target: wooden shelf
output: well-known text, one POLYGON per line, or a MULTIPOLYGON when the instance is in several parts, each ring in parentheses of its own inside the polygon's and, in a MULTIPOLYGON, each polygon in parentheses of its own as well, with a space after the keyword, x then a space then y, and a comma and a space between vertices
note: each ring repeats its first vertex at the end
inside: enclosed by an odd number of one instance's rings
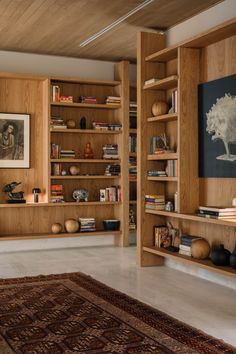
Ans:
POLYGON ((166 48, 148 56, 145 59, 146 62, 167 62, 169 61, 177 58, 178 47, 174 46, 172 47, 166 48))
POLYGON ((17 235, 7 235, 1 236, 0 234, 0 241, 16 240, 39 239, 47 239, 51 238, 53 239, 62 238, 77 237, 81 237, 86 236, 84 237, 95 236, 106 236, 117 235, 121 235, 121 231, 114 231, 100 230, 102 231, 87 232, 67 233, 54 234, 50 233, 37 233, 33 234, 17 235))
POLYGON ((236 219, 226 219, 228 220, 222 219, 214 219, 202 217, 192 214, 183 214, 172 212, 163 211, 149 210, 145 210, 145 212, 149 214, 153 214, 161 216, 171 217, 181 219, 199 222, 203 223, 219 225, 231 227, 236 227, 236 219))
POLYGON ((65 202, 53 203, 47 202, 49 203, 33 203, 15 204, 11 204, 5 203, 0 204, 0 208, 28 208, 35 207, 33 208, 48 207, 61 207, 74 206, 78 207, 89 206, 95 206, 114 205, 119 205, 122 203, 120 202, 106 202, 94 201, 91 201, 87 202, 65 202))
POLYGON ((110 130, 86 129, 57 129, 53 128, 55 129, 50 129, 50 132, 53 133, 71 133, 88 134, 121 134, 122 132, 122 130, 110 130))
POLYGON ((176 75, 172 75, 172 76, 162 79, 159 80, 153 83, 147 84, 143 86, 143 89, 146 90, 166 90, 168 89, 177 87, 178 81, 178 76, 176 75))
POLYGON ((147 180, 152 181, 163 182, 167 181, 165 182, 176 182, 178 181, 178 177, 153 177, 149 176, 148 175, 147 180))
POLYGON ((178 154, 176 153, 167 153, 165 154, 161 154, 157 155, 153 154, 154 155, 148 155, 147 159, 148 161, 163 160, 174 160, 178 159, 178 154))
POLYGON ((121 177, 120 175, 116 176, 112 176, 98 175, 84 175, 80 176, 51 176, 50 179, 55 180, 55 179, 60 180, 74 180, 79 179, 79 180, 96 179, 117 179, 121 177))
POLYGON ((137 134, 137 129, 134 129, 130 128, 129 131, 130 134, 137 134))
POLYGON ((64 107, 79 108, 84 108, 101 109, 120 109, 121 107, 121 105, 117 105, 99 104, 94 104, 78 103, 60 102, 51 102, 51 106, 60 106, 64 107))
POLYGON ((53 162, 68 163, 100 163, 104 164, 111 163, 120 163, 120 159, 87 159, 51 159, 50 162, 55 163, 53 162))
POLYGON ((172 252, 166 250, 162 248, 156 248, 152 246, 153 247, 143 247, 143 251, 147 252, 166 258, 172 259, 176 261, 179 261, 186 264, 187 265, 192 264, 190 265, 195 265, 201 268, 219 273, 225 275, 232 276, 236 278, 236 270, 235 270, 230 267, 223 267, 215 266, 209 259, 205 260, 199 260, 172 252))
POLYGON ((147 121, 150 122, 165 122, 176 121, 178 118, 178 113, 170 113, 172 114, 168 114, 157 116, 147 118, 147 121))
POLYGON ((53 84, 60 83, 67 83, 67 82, 76 84, 87 85, 105 86, 109 86, 113 87, 121 85, 121 81, 113 80, 89 80, 77 78, 67 77, 53 76, 49 78, 53 81, 53 84))

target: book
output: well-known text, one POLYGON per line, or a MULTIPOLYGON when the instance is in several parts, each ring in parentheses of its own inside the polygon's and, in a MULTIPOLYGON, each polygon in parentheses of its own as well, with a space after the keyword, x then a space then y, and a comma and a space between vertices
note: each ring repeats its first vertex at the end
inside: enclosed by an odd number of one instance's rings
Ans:
POLYGON ((221 212, 236 212, 236 207, 222 206, 200 206, 199 209, 200 210, 210 211, 221 212))

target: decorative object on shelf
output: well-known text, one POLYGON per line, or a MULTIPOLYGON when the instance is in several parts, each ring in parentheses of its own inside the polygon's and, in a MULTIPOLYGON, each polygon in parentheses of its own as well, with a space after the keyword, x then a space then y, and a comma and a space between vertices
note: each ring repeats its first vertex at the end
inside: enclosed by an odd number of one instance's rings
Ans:
POLYGON ((70 129, 75 129, 76 127, 76 122, 74 120, 70 119, 66 121, 67 128, 70 129))
POLYGON ((0 113, 0 168, 30 168, 30 114, 20 114, 0 113))
POLYGON ((166 226, 167 224, 169 235, 171 235, 172 243, 173 244, 166 249, 172 252, 178 252, 179 250, 180 240, 181 230, 174 228, 171 222, 167 221, 166 226))
POLYGON ((65 222, 65 228, 68 233, 76 233, 79 229, 79 222, 77 220, 73 219, 67 219, 65 222))
POLYGON ((235 248, 233 252, 231 253, 230 258, 230 266, 234 269, 236 269, 236 245, 235 248))
POLYGON ((52 225, 51 229, 53 234, 57 234, 61 233, 63 228, 61 224, 59 223, 56 223, 52 224, 52 225))
POLYGON ((169 235, 169 230, 167 226, 165 225, 154 225, 153 228, 154 243, 155 247, 162 248, 166 248, 170 246, 171 246, 172 240, 170 233, 169 235))
POLYGON ((178 212, 178 192, 176 191, 174 195, 174 211, 177 212, 178 212))
POLYGON ((62 177, 63 176, 66 176, 67 175, 67 171, 63 169, 61 172, 62 177))
POLYGON ((80 129, 86 129, 86 117, 84 116, 82 116, 80 120, 80 129))
POLYGON ((174 206, 172 202, 171 201, 167 201, 167 203, 165 205, 165 211, 172 212, 174 211, 174 206))
POLYGON ((33 187, 32 192, 34 196, 34 203, 38 203, 39 201, 39 194, 41 193, 41 189, 39 188, 34 188, 33 187))
POLYGON ((72 176, 75 176, 79 174, 80 170, 80 168, 78 166, 74 165, 72 166, 70 166, 69 171, 72 176))
POLYGON ((85 189, 77 189, 79 190, 74 190, 73 193, 73 197, 76 201, 77 202, 88 202, 89 192, 85 189))
POLYGON ((236 84, 236 74, 230 76, 204 83, 199 85, 198 89, 199 99, 199 143, 199 177, 227 177, 229 178, 236 177, 235 160, 236 162, 236 118, 235 114, 236 108, 236 92, 235 88, 236 84))
POLYGON ((24 198, 24 192, 22 191, 17 192, 13 192, 13 191, 17 186, 21 184, 21 182, 12 182, 9 184, 5 185, 2 191, 6 193, 7 193, 9 200, 8 198, 7 203, 13 204, 18 203, 26 203, 26 201, 24 198))
POLYGON ((60 102, 73 103, 73 96, 60 96, 60 102))
POLYGON ((168 111, 168 104, 164 101, 156 101, 158 102, 154 102, 152 106, 152 112, 153 116, 157 116, 166 114, 168 111))
POLYGON ((130 208, 129 213, 129 230, 135 230, 136 228, 135 216, 135 212, 134 212, 133 208, 130 208))
POLYGON ((94 155, 93 154, 93 150, 91 146, 91 143, 89 142, 87 143, 86 143, 84 151, 84 158, 87 159, 93 159, 94 155))
POLYGON ((105 230, 119 230, 120 226, 120 221, 116 219, 110 219, 106 220, 103 220, 104 231, 105 230))
POLYGON ((210 257, 213 263, 214 264, 218 266, 225 266, 229 265, 230 261, 230 256, 231 254, 229 250, 225 249, 223 244, 219 244, 221 245, 217 247, 211 252, 210 257))
POLYGON ((208 257, 210 253, 210 246, 207 240, 205 239, 199 239, 197 240, 193 240, 191 246, 191 253, 193 258, 200 259, 204 259, 208 258, 208 257))

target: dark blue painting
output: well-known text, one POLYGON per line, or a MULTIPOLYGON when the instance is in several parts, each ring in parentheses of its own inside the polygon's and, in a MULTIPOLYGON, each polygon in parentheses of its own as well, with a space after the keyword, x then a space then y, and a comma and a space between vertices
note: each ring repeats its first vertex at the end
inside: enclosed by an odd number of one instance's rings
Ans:
POLYGON ((231 76, 201 84, 198 87, 199 127, 199 177, 236 177, 236 75, 231 75, 231 76))

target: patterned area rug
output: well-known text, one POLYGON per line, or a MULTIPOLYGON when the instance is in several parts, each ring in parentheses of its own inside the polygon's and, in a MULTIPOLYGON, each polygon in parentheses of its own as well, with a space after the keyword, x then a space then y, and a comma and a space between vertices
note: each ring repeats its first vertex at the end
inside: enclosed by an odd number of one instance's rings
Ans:
POLYGON ((68 273, 68 274, 32 277, 0 280, 0 354, 16 353, 33 354, 46 354, 77 353, 96 354, 100 353, 115 354, 121 353, 134 354, 166 354, 177 353, 182 354, 207 353, 211 354, 224 353, 236 353, 234 348, 187 325, 167 315, 105 285, 82 273, 68 273))

